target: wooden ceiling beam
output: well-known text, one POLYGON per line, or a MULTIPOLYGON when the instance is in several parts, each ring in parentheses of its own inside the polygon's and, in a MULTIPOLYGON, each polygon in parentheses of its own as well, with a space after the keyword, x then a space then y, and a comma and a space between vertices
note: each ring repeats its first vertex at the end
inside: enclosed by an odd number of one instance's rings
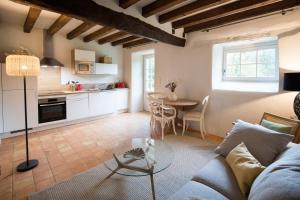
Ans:
POLYGON ((95 24, 87 22, 83 22, 83 23, 67 34, 67 39, 69 39, 70 40, 75 38, 76 37, 77 37, 88 30, 95 26, 95 24))
POLYGON ((141 0, 119 0, 119 6, 123 8, 124 9, 125 9, 140 1, 141 0))
POLYGON ((224 3, 229 3, 235 1, 233 0, 204 0, 206 1, 201 0, 197 0, 197 1, 191 3, 184 6, 178 8, 169 12, 163 14, 159 16, 159 21, 160 23, 164 23, 172 21, 196 12, 206 11, 206 10, 214 8, 226 4, 224 3))
POLYGON ((47 31, 50 35, 54 35, 56 33, 72 19, 73 18, 64 15, 60 15, 60 16, 50 27, 47 31))
POLYGON ((123 44, 123 48, 129 48, 145 45, 150 43, 154 43, 154 41, 144 38, 142 39, 141 39, 130 42, 123 44))
POLYGON ((18 3, 25 5, 37 7, 41 9, 59 13, 84 21, 89 22, 103 26, 107 26, 112 27, 118 30, 124 31, 137 36, 144 38, 148 38, 153 40, 158 41, 172 45, 184 47, 186 40, 182 38, 175 36, 159 28, 145 22, 135 17, 108 8, 97 3, 92 0, 51 0, 10 0, 18 3))
POLYGON ((94 32, 84 37, 84 42, 89 42, 95 40, 112 32, 116 30, 115 29, 111 27, 103 27, 94 32))
POLYGON ((186 1, 187 0, 157 0, 147 5, 142 8, 142 15, 145 17, 149 17, 156 14, 161 12, 170 8, 186 1))
POLYGON ((25 33, 30 33, 39 16, 40 16, 41 11, 42 10, 37 8, 31 7, 30 8, 27 15, 26 20, 24 24, 23 29, 25 33))
POLYGON ((282 0, 248 0, 246 1, 240 1, 236 2, 223 6, 207 11, 198 14, 185 18, 175 21, 171 24, 174 29, 190 26, 208 21, 209 21, 230 15, 261 7, 267 5, 280 1, 282 0))
POLYGON ((128 33, 121 31, 116 33, 115 33, 111 35, 105 37, 98 40, 98 44, 104 44, 108 42, 112 42, 124 37, 128 36, 128 33))
POLYGON ((139 39, 139 37, 135 36, 128 36, 130 37, 126 37, 122 39, 117 40, 111 43, 112 46, 116 46, 121 44, 131 42, 131 41, 139 39))
POLYGON ((231 15, 214 20, 209 21, 198 24, 184 28, 184 32, 187 33, 196 31, 201 30, 209 29, 209 28, 221 26, 227 24, 236 22, 247 19, 251 19, 251 18, 260 16, 280 11, 294 7, 300 5, 300 1, 298 0, 285 0, 276 3, 249 10, 239 13, 231 15))

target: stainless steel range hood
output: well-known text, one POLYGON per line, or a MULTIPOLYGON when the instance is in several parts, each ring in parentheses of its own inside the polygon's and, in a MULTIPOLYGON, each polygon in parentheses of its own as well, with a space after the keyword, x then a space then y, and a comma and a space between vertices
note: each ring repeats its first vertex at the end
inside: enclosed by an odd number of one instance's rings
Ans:
POLYGON ((48 33, 47 30, 43 30, 43 57, 40 62, 40 65, 43 67, 51 66, 56 67, 64 67, 64 65, 56 59, 54 57, 53 37, 53 36, 48 33))

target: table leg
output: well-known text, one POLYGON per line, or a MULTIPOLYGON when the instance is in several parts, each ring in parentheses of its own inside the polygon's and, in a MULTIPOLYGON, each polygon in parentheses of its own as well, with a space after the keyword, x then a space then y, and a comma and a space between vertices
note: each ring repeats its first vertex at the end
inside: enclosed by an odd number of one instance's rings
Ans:
POLYGON ((155 200, 156 199, 155 194, 154 184, 154 180, 153 173, 148 174, 150 175, 151 184, 152 194, 153 200, 155 200))

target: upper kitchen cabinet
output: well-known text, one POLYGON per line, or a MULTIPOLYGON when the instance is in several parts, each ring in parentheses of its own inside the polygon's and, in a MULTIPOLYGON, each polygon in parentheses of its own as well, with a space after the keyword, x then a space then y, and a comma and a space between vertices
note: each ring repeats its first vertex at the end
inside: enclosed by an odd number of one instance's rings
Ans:
POLYGON ((112 75, 117 75, 118 73, 118 65, 116 64, 110 64, 100 63, 96 63, 96 74, 112 75))
POLYGON ((77 61, 93 62, 95 62, 96 58, 95 51, 91 51, 76 49, 73 50, 74 60, 77 61))
MULTIPOLYGON (((6 69, 5 64, 2 64, 1 71, 2 69, 2 88, 4 91, 11 90, 23 90, 24 88, 23 81, 23 77, 13 76, 8 76, 6 73, 6 69)), ((30 90, 37 90, 37 77, 33 77, 26 77, 26 81, 27 89, 30 90)))

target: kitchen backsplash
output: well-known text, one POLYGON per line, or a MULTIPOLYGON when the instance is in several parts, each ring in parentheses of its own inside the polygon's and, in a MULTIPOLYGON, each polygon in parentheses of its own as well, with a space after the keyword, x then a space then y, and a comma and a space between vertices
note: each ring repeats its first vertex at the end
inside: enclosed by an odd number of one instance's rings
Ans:
POLYGON ((40 73, 40 74, 38 77, 38 89, 39 91, 57 90, 59 91, 63 89, 63 87, 61 83, 61 68, 59 67, 56 68, 52 67, 49 67, 45 68, 41 68, 40 73))

